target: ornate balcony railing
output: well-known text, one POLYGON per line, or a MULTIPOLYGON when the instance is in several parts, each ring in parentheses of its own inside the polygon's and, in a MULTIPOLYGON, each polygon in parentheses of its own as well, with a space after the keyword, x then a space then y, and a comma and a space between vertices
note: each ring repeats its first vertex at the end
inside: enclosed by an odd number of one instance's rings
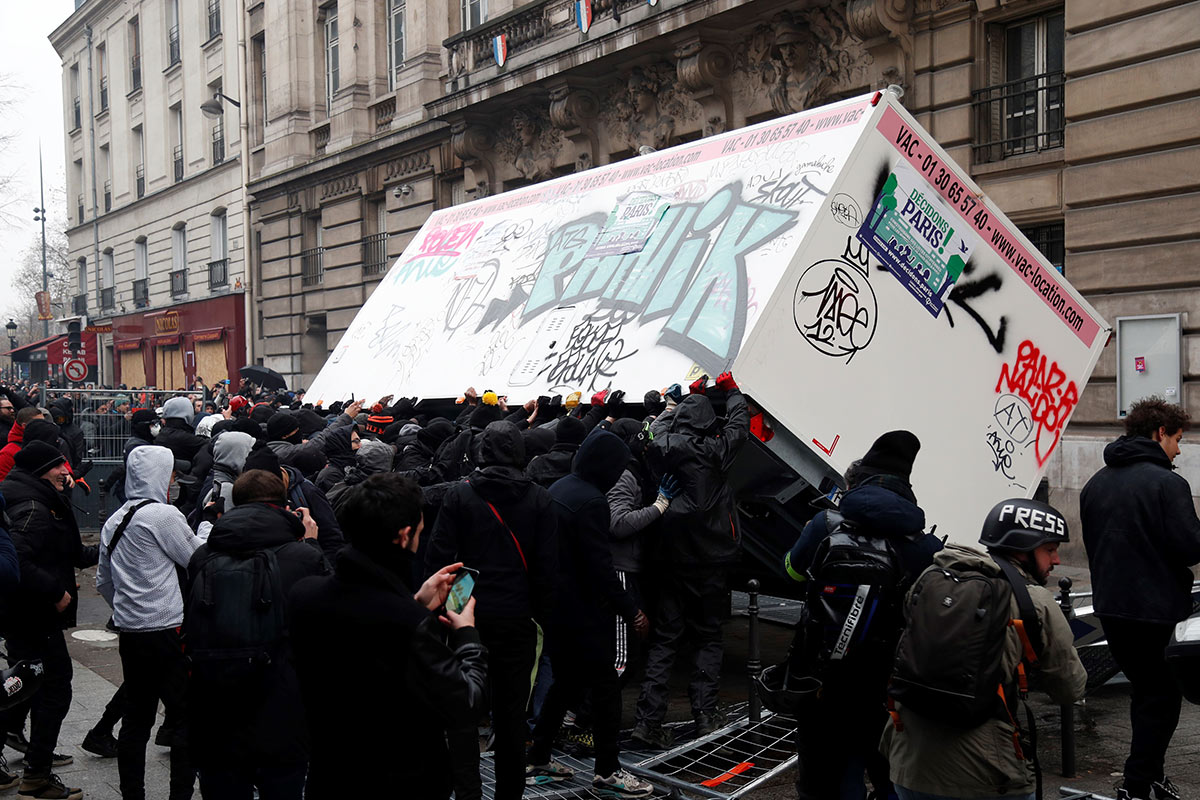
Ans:
POLYGON ((387 249, 388 233, 380 233, 365 237, 362 241, 362 262, 364 275, 376 275, 386 271, 388 265, 387 260, 387 249))
POLYGON ((168 44, 169 66, 174 66, 180 62, 180 48, 179 29, 177 25, 171 27, 168 32, 168 44))
POLYGON ((186 269, 175 270, 170 273, 170 284, 172 297, 180 297, 187 294, 187 270, 186 269))
POLYGON ((392 96, 381 101, 374 105, 375 121, 375 128, 376 132, 381 132, 387 130, 395 116, 396 110, 396 98, 392 96))
POLYGON ((228 258, 211 261, 208 265, 209 285, 210 289, 222 287, 228 285, 228 258))
POLYGON ((143 308, 149 306, 148 278, 134 280, 132 290, 134 306, 137 308, 143 308))

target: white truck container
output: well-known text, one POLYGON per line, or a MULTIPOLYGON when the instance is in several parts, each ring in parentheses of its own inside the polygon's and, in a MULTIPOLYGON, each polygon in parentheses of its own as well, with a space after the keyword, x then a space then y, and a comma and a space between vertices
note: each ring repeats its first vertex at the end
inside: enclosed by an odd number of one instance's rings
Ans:
POLYGON ((470 385, 508 395, 511 403, 538 396, 619 388, 638 399, 646 390, 732 369, 741 387, 766 414, 776 432, 757 471, 780 474, 783 499, 807 485, 822 492, 884 431, 908 428, 923 442, 911 479, 929 523, 955 541, 974 542, 985 512, 1003 497, 1032 495, 1109 337, 1110 327, 913 119, 894 92, 883 91, 435 212, 415 236, 343 336, 307 393, 313 402, 400 395, 448 399, 470 385))

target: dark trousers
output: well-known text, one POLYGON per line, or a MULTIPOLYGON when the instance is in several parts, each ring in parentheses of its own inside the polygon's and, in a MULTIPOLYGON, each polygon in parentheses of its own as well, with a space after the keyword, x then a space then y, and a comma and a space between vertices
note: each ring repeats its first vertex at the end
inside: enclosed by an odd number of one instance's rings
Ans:
POLYGON ((689 688, 689 696, 694 716, 702 713, 711 714, 716 708, 723 651, 721 632, 721 617, 725 607, 727 574, 724 570, 663 570, 660 574, 663 579, 647 656, 644 679, 637 707, 637 723, 651 726, 660 725, 665 717, 669 702, 669 680, 677 653, 685 638, 690 636, 696 646, 695 661, 689 688))
POLYGON ((495 800, 517 800, 522 797, 525 786, 525 746, 527 710, 531 694, 533 670, 537 660, 537 629, 532 619, 479 619, 476 627, 488 652, 488 671, 490 683, 496 781, 495 800))
POLYGON ((827 680, 819 699, 806 709, 796 729, 795 740, 799 759, 796 783, 798 800, 829 800, 840 797, 861 798, 865 796, 864 770, 869 775, 877 797, 887 797, 891 788, 887 759, 879 753, 879 741, 888 718, 883 698, 876 692, 864 691, 862 685, 841 687, 827 680))
POLYGON ((553 744, 567 710, 579 707, 585 695, 590 691, 591 715, 595 746, 595 775, 607 776, 618 770, 618 741, 621 712, 621 700, 619 679, 613 663, 615 655, 606 629, 594 630, 594 636, 585 641, 570 638, 553 645, 551 651, 554 679, 533 734, 533 745, 528 758, 532 764, 546 764, 550 759, 553 744))
POLYGON ((202 797, 224 800, 253 800, 255 787, 261 800, 299 800, 303 797, 307 768, 306 762, 293 765, 273 767, 241 767, 231 764, 218 768, 203 768, 198 775, 202 797))
POLYGON ((6 640, 10 665, 22 660, 41 659, 44 667, 43 681, 39 690, 26 702, 3 713, 3 726, 6 731, 21 731, 26 713, 30 718, 29 748, 25 756, 26 773, 41 774, 50 772, 51 760, 61 727, 71 705, 73 668, 62 631, 57 630, 43 633, 13 633, 6 640))
MULTIPOLYGON (((124 715, 126 694, 123 683, 114 693, 97 723, 92 729, 111 734, 124 715)), ((164 720, 162 727, 173 734, 176 728, 177 721, 168 715, 164 720)), ((181 671, 180 678, 186 677, 181 671)), ((182 692, 182 687, 177 691, 182 692)), ((169 691, 176 691, 174 688, 169 691)))
MULTIPOLYGON (((184 672, 185 665, 178 632, 174 629, 145 632, 124 631, 120 634, 119 647, 124 678, 123 687, 125 691, 123 721, 118 740, 118 769, 123 800, 145 800, 145 768, 146 748, 154 722, 160 696, 172 717, 178 721, 185 720, 183 682, 180 677, 184 672)), ((195 779, 185 735, 179 735, 172 744, 171 757, 170 800, 187 800, 192 797, 195 779)))
POLYGON ((1101 620, 1111 653, 1130 683, 1132 690, 1130 712, 1132 735, 1129 755, 1124 766, 1124 785, 1133 797, 1149 797, 1151 783, 1163 779, 1165 755, 1179 721, 1182 702, 1182 693, 1165 660, 1164 652, 1173 630, 1173 625, 1139 622, 1103 616, 1101 620))

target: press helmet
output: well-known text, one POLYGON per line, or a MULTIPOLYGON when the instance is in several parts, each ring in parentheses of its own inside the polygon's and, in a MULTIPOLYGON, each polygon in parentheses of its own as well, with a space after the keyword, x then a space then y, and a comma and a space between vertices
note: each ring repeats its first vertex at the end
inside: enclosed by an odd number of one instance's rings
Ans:
POLYGON ((1050 542, 1065 543, 1069 541, 1067 524, 1063 515, 1047 503, 1023 498, 1015 498, 1000 502, 993 507, 985 519, 979 541, 987 548, 995 548, 1018 552, 1031 552, 1043 544, 1050 542))
POLYGON ((43 662, 39 659, 19 661, 10 668, 0 671, 0 710, 6 710, 27 701, 41 686, 44 674, 43 662))

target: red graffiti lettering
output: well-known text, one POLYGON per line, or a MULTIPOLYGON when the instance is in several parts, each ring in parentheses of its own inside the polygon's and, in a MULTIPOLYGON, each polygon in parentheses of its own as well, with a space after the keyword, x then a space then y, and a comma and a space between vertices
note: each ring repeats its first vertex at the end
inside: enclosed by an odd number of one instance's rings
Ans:
POLYGON ((458 256, 469 247, 482 227, 483 222, 465 224, 450 228, 437 228, 427 233, 421 243, 417 257, 444 256, 458 256))
POLYGON ((1059 442, 1063 428, 1079 400, 1079 393, 1074 381, 1068 381, 1065 373, 1056 362, 1050 362, 1030 340, 1021 342, 1014 364, 1002 364, 995 392, 1006 391, 1017 395, 1028 403, 1037 428, 1035 455, 1039 469, 1043 466, 1059 442))

